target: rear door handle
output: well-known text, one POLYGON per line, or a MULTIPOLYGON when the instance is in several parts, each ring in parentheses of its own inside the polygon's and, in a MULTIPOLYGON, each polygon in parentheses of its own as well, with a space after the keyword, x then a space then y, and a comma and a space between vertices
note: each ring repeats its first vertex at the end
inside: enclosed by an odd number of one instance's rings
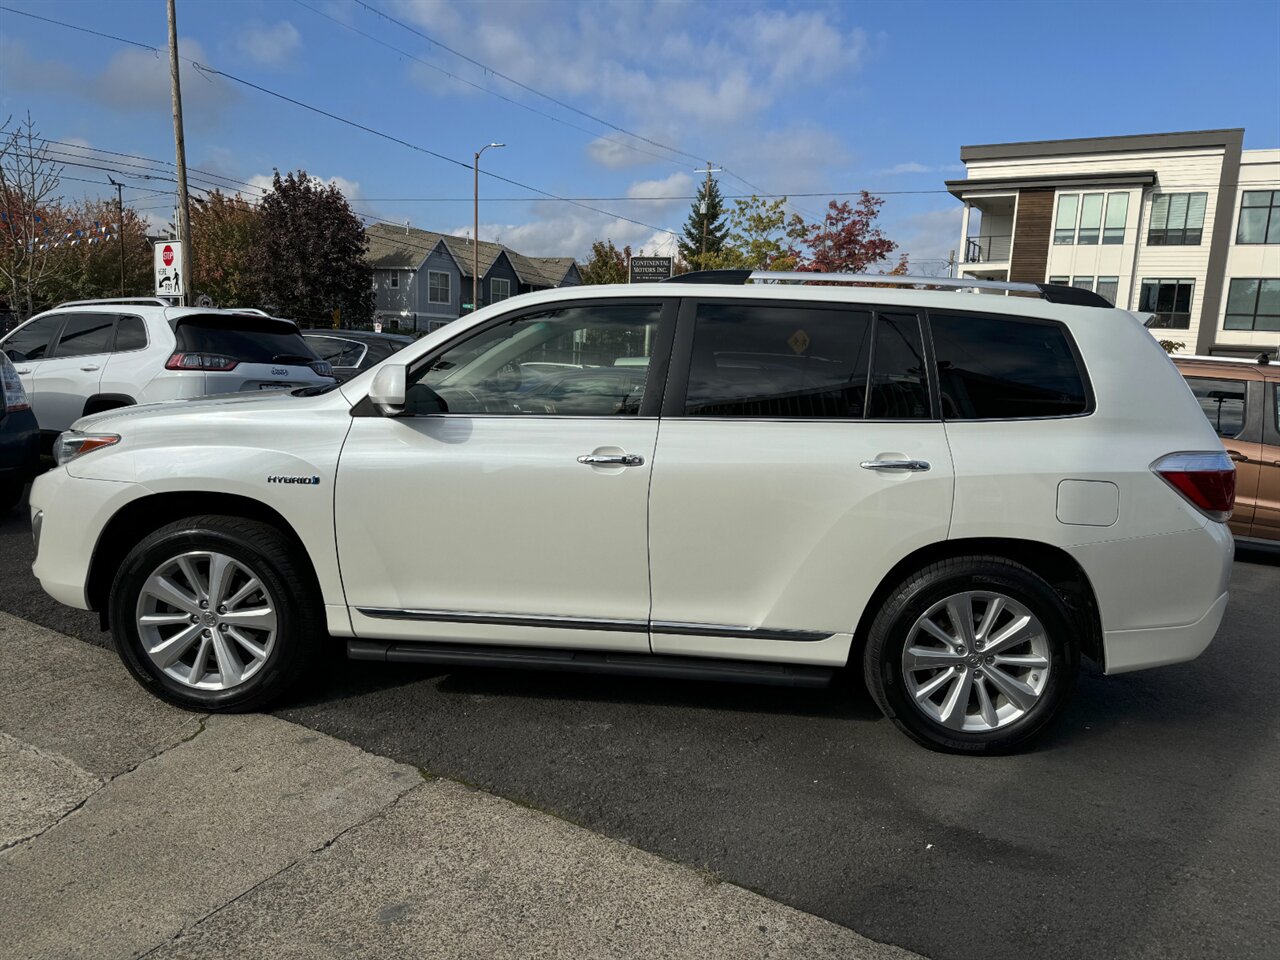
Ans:
POLYGON ((577 457, 577 462, 587 465, 604 465, 637 466, 645 464, 642 456, 633 454, 615 455, 598 455, 592 454, 577 457))
POLYGON ((23 369, 15 369, 15 372, 20 375, 29 375, 32 371, 28 368, 23 369))
POLYGON ((85 372, 91 372, 99 370, 101 368, 98 366, 82 366, 80 369, 85 372))
POLYGON ((898 471, 921 472, 930 470, 931 466, 929 462, 918 460, 872 460, 861 462, 860 466, 864 469, 879 471, 898 471))

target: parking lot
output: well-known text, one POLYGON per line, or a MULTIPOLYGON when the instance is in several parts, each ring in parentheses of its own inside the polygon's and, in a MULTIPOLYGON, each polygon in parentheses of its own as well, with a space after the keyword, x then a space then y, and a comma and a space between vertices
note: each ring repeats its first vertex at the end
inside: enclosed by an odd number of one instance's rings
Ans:
MULTIPOLYGON (((821 692, 481 670, 451 672, 344 661, 323 672, 319 684, 277 712, 281 716, 368 749, 541 809, 852 928, 866 936, 936 957, 1022 958, 1029 956, 1256 957, 1268 954, 1280 933, 1277 912, 1280 786, 1280 660, 1272 652, 1280 635, 1280 559, 1248 552, 1235 561, 1231 603, 1218 638, 1202 658, 1187 664, 1106 679, 1088 666, 1067 715, 1032 754, 977 760, 931 753, 912 744, 886 722, 856 684, 821 692)), ((30 575, 30 527, 22 508, 0 520, 0 609, 96 644, 107 643, 95 616, 57 606, 30 575)))

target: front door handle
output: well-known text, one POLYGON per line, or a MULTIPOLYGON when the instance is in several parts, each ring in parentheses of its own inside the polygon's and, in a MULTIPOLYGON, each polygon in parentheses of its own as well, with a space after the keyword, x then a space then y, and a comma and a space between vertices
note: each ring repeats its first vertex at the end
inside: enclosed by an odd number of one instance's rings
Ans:
POLYGON ((98 366, 82 366, 80 369, 85 372, 91 372, 99 370, 101 368, 98 366))
POLYGON ((1249 462, 1250 458, 1244 453, 1234 450, 1228 450, 1229 459, 1236 462, 1249 462))
POLYGON ((879 471, 897 471, 920 472, 927 471, 932 467, 928 462, 919 460, 872 460, 861 462, 860 466, 864 469, 879 471))
POLYGON ((587 465, 607 465, 630 466, 639 466, 645 464, 642 456, 633 454, 613 455, 600 455, 592 454, 577 457, 577 462, 587 465))
POLYGON ((29 375, 32 371, 28 368, 19 368, 14 371, 20 375, 29 375))

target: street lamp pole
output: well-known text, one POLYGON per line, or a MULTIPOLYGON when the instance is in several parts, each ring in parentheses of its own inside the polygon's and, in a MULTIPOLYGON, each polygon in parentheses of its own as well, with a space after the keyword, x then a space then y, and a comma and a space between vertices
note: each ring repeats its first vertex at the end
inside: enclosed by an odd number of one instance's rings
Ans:
POLYGON ((473 294, 472 305, 473 313, 478 307, 478 166, 481 153, 490 148, 500 148, 506 145, 502 143, 491 142, 474 153, 473 178, 473 294))
POLYGON ((123 184, 116 181, 108 174, 108 181, 117 190, 117 238, 120 250, 120 294, 123 299, 126 295, 125 290, 125 254, 124 231, 122 200, 122 192, 123 184))

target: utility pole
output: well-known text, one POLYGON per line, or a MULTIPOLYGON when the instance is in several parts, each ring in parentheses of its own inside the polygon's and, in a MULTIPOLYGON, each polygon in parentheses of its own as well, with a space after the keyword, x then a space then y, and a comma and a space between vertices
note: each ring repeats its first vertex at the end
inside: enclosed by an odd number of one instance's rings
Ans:
POLYGON ((472 308, 473 312, 478 309, 478 200, 478 166, 481 153, 490 148, 500 148, 506 145, 502 143, 491 142, 474 153, 473 176, 473 234, 472 238, 473 248, 473 291, 472 308))
POLYGON ((947 268, 947 277, 955 277, 956 255, 956 251, 952 249, 949 253, 947 268))
POLYGON ((712 183, 711 176, 714 173, 722 172, 721 168, 713 168, 709 160, 705 169, 698 169, 693 172, 706 174, 706 178, 703 198, 700 205, 700 213, 702 217, 701 261, 699 265, 700 269, 705 269, 706 247, 708 223, 709 195, 712 183))
POLYGON ((194 259, 190 233, 190 220, 181 97, 176 23, 175 0, 167 0, 168 28, 172 102, 178 186, 178 229, 182 255, 181 272, 182 304, 186 305, 190 293, 192 268, 194 259))
POLYGON ((122 192, 123 184, 115 181, 109 174, 108 179, 111 185, 115 187, 117 192, 117 237, 120 247, 120 294, 122 298, 126 296, 125 287, 125 254, 124 231, 122 203, 122 192))

